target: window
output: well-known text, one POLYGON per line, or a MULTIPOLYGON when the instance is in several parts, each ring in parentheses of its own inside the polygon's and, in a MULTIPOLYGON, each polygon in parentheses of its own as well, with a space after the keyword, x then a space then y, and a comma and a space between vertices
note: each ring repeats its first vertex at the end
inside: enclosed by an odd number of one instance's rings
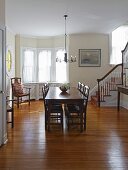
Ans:
POLYGON ((38 72, 39 82, 51 81, 50 76, 51 78, 50 74, 51 68, 51 51, 49 50, 44 50, 38 53, 38 67, 39 65, 38 69, 39 67, 38 72))
POLYGON ((118 28, 112 32, 112 53, 110 57, 110 64, 117 64, 122 63, 122 52, 121 52, 124 48, 128 40, 128 26, 126 25, 127 26, 122 26, 118 28))
POLYGON ((34 70, 35 70, 34 65, 34 50, 25 49, 27 50, 23 50, 23 62, 24 60, 23 64, 22 75, 25 75, 22 77, 23 81, 24 82, 32 82, 36 79, 33 78, 35 77, 34 70))
POLYGON ((21 49, 22 59, 22 69, 22 79, 24 83, 31 82, 54 82, 67 82, 67 64, 64 62, 58 63, 60 62, 56 62, 56 56, 59 58, 63 58, 64 56, 64 50, 62 49, 37 49, 27 48, 23 48, 21 49))
MULTIPOLYGON (((67 74, 66 68, 67 70, 66 65, 68 65, 64 62, 61 63, 57 62, 56 63, 56 81, 59 82, 66 82, 67 81, 67 77, 66 72, 67 74)), ((64 50, 57 50, 56 53, 57 58, 61 59, 62 61, 64 58, 64 50)))

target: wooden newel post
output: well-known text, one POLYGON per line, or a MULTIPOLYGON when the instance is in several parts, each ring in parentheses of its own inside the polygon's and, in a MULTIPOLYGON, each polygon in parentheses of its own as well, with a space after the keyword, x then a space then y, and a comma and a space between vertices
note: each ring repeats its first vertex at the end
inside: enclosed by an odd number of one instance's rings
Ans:
POLYGON ((97 79, 98 85, 98 107, 100 107, 100 90, 99 79, 97 79))

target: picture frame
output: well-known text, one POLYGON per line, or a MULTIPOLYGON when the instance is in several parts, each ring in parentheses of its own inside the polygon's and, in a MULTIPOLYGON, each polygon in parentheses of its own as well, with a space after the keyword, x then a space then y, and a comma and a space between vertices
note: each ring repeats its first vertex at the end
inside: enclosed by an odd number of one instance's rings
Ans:
POLYGON ((79 49, 79 67, 100 67, 101 65, 101 49, 79 49))

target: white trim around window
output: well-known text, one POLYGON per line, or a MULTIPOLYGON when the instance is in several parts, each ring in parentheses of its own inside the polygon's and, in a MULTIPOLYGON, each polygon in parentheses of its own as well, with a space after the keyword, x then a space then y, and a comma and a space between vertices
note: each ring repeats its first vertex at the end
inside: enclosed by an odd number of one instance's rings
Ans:
POLYGON ((39 82, 39 83, 44 82, 60 82, 60 83, 64 82, 68 82, 68 67, 69 65, 65 63, 56 63, 56 56, 59 49, 61 57, 64 54, 62 54, 64 50, 63 48, 34 48, 22 47, 21 50, 21 76, 24 83, 39 82), (42 60, 42 57, 44 57, 44 60, 42 60), (42 67, 41 65, 40 63, 42 63, 42 67), (26 63, 24 62, 25 60, 26 62, 26 63), (41 76, 42 74, 43 78, 41 76), (30 58, 32 59, 29 59, 30 58))

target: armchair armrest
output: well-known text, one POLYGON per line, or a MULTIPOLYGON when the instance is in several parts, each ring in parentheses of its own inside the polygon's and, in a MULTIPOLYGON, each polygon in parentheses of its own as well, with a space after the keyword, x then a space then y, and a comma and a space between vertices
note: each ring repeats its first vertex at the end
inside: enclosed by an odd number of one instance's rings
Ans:
POLYGON ((22 88, 31 89, 30 87, 29 87, 24 87, 22 88))
POLYGON ((28 90, 28 91, 30 95, 30 92, 31 88, 29 87, 24 87, 22 88, 28 90))

